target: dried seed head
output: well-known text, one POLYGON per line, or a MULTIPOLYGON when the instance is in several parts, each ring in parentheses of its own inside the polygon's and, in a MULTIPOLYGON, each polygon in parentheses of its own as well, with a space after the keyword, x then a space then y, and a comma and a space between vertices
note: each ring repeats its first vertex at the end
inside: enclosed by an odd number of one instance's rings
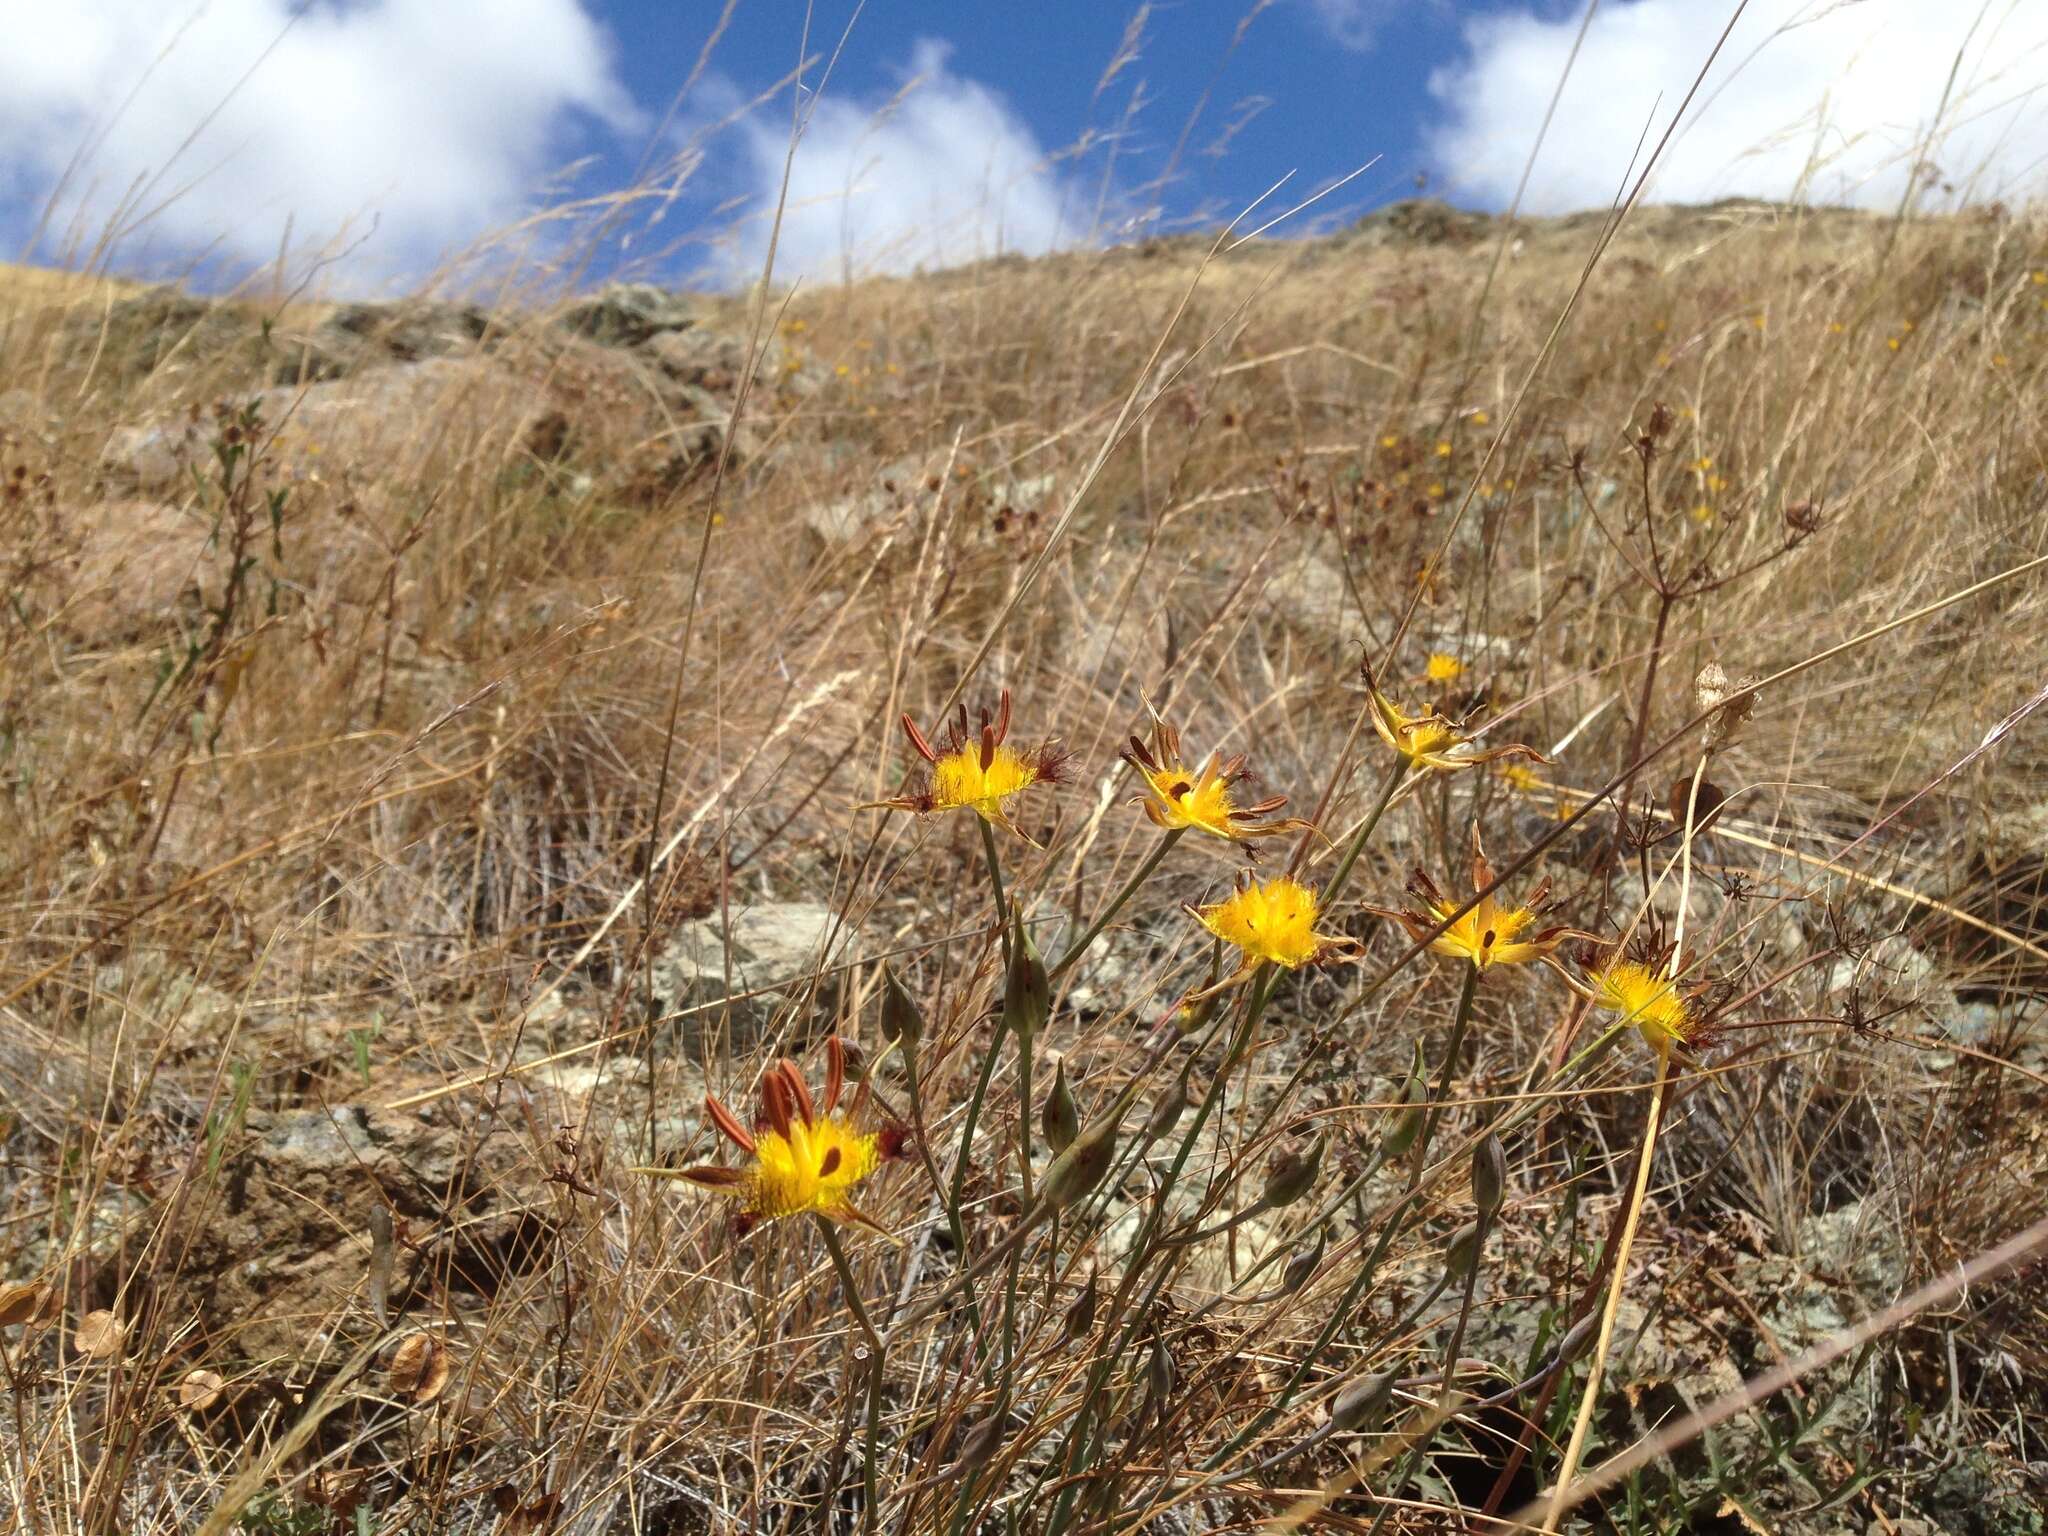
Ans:
POLYGON ((1268 1209, 1280 1209, 1296 1203, 1312 1188, 1319 1174, 1328 1143, 1328 1133, 1322 1132, 1307 1149, 1287 1148, 1277 1154, 1268 1165, 1262 1200, 1268 1209))
POLYGON ((93 1359, 104 1359, 117 1355, 125 1343, 127 1328, 114 1313, 104 1308, 84 1314, 73 1333, 73 1344, 77 1352, 93 1359))
POLYGON ((1377 1431, 1384 1421, 1397 1381, 1396 1372, 1386 1371, 1368 1376, 1337 1395, 1330 1405, 1330 1419, 1335 1429, 1342 1433, 1369 1433, 1377 1431))
POLYGON ((424 1332, 413 1332, 401 1340, 394 1352, 387 1370, 387 1381, 391 1395, 414 1406, 425 1406, 439 1397, 447 1386, 450 1373, 449 1350, 438 1336, 424 1332))
POLYGON ((221 1375, 209 1369, 195 1369, 187 1374, 180 1383, 177 1392, 179 1405, 188 1412, 201 1413, 211 1409, 221 1400, 225 1384, 221 1375))
POLYGON ((1011 934, 1010 959, 1005 988, 1003 1012, 1005 1026, 1028 1044, 1043 1027, 1050 1013, 1050 983, 1046 967, 1019 910, 1011 934))
POLYGON ((1498 1135, 1489 1135, 1474 1149, 1471 1167, 1473 1198, 1479 1222, 1490 1225, 1503 1201, 1507 1172, 1506 1153, 1498 1135))
POLYGON ((1063 1058, 1056 1061, 1054 1081, 1041 1110, 1041 1128, 1047 1143, 1056 1155, 1066 1150, 1078 1133, 1078 1113, 1075 1101, 1069 1088, 1063 1058))
POLYGON ((880 1025, 884 1041, 899 1043, 907 1050, 914 1048, 920 1040, 923 1032, 923 1020, 917 1004, 894 970, 885 961, 882 972, 883 990, 880 1025))
POLYGON ((1695 689, 1699 710, 1713 712, 1705 725, 1706 748, 1711 753, 1733 745, 1743 727, 1747 725, 1760 701, 1759 678, 1752 675, 1733 680, 1719 663, 1710 661, 1696 676, 1695 689))
POLYGON ((1155 1332, 1152 1337, 1147 1366, 1148 1389, 1155 1400, 1163 1402, 1170 1396, 1176 1381, 1177 1371, 1161 1337, 1155 1332))
POLYGON ((965 1472, 977 1471, 988 1463, 1004 1443, 1007 1436, 1009 1415, 1006 1407, 999 1407, 996 1411, 964 1432, 960 1439, 956 1466, 965 1472))
POLYGON ((1667 405, 1660 401, 1655 404, 1645 427, 1644 436, 1652 445, 1670 433, 1675 423, 1675 415, 1667 405))

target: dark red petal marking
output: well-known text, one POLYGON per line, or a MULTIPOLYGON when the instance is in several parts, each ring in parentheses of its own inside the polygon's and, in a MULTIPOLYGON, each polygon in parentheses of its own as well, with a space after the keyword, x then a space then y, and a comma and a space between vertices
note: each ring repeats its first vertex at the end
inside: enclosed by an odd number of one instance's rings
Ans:
POLYGON ((843 1159, 841 1148, 834 1146, 828 1150, 820 1162, 818 1172, 819 1178, 828 1178, 838 1171, 843 1159))

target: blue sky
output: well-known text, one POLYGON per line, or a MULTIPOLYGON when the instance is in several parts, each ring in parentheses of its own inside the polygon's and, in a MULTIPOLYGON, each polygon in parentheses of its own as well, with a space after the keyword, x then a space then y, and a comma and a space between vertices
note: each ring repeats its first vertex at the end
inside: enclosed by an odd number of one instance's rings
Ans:
MULTIPOLYGON (((777 275, 811 282, 1216 224, 1289 175, 1262 219, 1368 166, 1289 229, 1314 229, 1426 187, 1470 207, 1507 204, 1580 34, 1581 0, 1123 0, 1035 0, 1029 4, 817 0, 801 98, 793 94, 805 10, 798 0, 738 0, 710 50, 722 0, 70 0, 15 13, 0 61, 0 234, 15 255, 221 284, 264 267, 332 293, 412 287, 453 253, 485 245, 469 272, 503 272, 509 257, 560 263, 602 222, 591 269, 718 284, 757 274, 798 99, 805 110, 777 275), (599 198, 637 184, 645 194, 606 219, 599 198)), ((1683 202, 1736 194, 1894 207, 1912 179, 1927 205, 2040 196, 2048 153, 2048 5, 2038 0, 1749 0, 1658 171, 1651 196, 1683 202)), ((1539 213, 1606 204, 1646 134, 1661 133, 1709 57, 1738 0, 1603 0, 1579 47, 1524 205, 1539 213)))

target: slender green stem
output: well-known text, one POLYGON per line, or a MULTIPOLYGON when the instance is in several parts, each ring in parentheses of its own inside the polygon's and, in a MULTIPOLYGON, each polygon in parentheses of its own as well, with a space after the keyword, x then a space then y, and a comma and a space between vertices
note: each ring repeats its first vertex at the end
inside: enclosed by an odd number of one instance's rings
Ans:
POLYGON ((1403 779, 1407 768, 1407 759, 1397 754, 1392 768, 1385 780, 1376 804, 1358 830, 1320 894, 1318 905, 1327 911, 1337 900, 1356 862, 1378 825, 1403 779))
POLYGON ((821 1216, 817 1221, 828 1253, 837 1271, 852 1314, 865 1335, 871 1357, 869 1374, 863 1455, 863 1531, 872 1536, 878 1523, 878 1443, 884 1363, 884 1344, 861 1299, 857 1281, 831 1221, 821 1216))
POLYGON ((1010 923, 1008 906, 992 824, 986 818, 977 816, 998 920, 998 929, 1001 936, 1003 960, 1007 971, 1010 951, 1010 923))
POLYGON ((1468 964, 1450 1037, 1416 1150, 1416 1168, 1419 1174, 1438 1123, 1467 1030, 1480 974, 1477 966, 1468 964))
POLYGON ((1056 980, 1082 957, 1088 948, 1137 892, 1184 833, 1185 827, 1166 830, 1151 853, 1082 934, 1067 949, 1049 971, 1050 978, 1056 980))

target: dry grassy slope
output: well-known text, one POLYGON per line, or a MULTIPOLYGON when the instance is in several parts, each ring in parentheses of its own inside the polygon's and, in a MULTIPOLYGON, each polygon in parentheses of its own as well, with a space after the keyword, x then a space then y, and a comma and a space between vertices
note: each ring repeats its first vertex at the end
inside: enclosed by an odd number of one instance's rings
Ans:
MULTIPOLYGON (((2028 217, 1915 224, 1737 205, 1643 212, 1612 246, 1523 394, 1598 233, 1594 217, 1476 229, 1412 210, 1315 243, 1167 241, 778 298, 723 489, 712 478, 754 319, 744 299, 635 299, 660 325, 559 305, 280 312, 117 289, 0 307, 0 533, 13 599, 0 626, 0 761, 7 786, 0 1004, 34 1052, 0 1049, 8 1119, 0 1273, 57 1272, 75 1303, 123 1306, 165 1372, 208 1366, 266 1392, 295 1339, 362 1332, 361 1235, 380 1190, 413 1224, 405 1304, 462 1331, 467 1394, 501 1380, 518 1404, 488 1426, 479 1396, 442 1429, 497 1476, 539 1452, 519 1417, 544 1400, 617 1425, 692 1425, 664 1473, 787 1497, 817 1475, 804 1444, 744 1452, 746 1424, 705 1406, 767 1391, 729 1345, 757 1323, 709 1267, 723 1240, 700 1209, 678 1224, 631 1174, 649 1118, 664 1153, 706 1156, 693 1108, 704 1081, 743 1098, 761 1057, 700 1016, 663 1020, 644 1054, 645 976, 664 1016, 711 984, 678 926, 803 900, 856 920, 850 959, 894 951, 951 1042, 990 995, 973 836, 864 812, 903 770, 898 711, 926 719, 979 655, 970 694, 1011 687, 1023 736, 1058 735, 1077 753, 1076 782, 1026 815, 1046 852, 1010 849, 1012 887, 1049 913, 1097 903, 1150 846, 1113 759, 1150 700, 1311 810, 1356 716, 1362 643, 1411 700, 1432 651, 1466 669, 1445 694, 1558 757, 1542 784, 1595 787, 1625 762, 1649 665, 1650 739, 1686 716, 1701 666, 1767 674, 2042 553, 2048 538, 2048 236, 2028 217), (352 1166, 264 1268, 260 1214, 342 1103, 352 1166), (616 1034, 604 1051, 413 1110, 391 1105, 616 1034), (1674 605, 1659 644, 1650 563, 1717 589, 1674 605), (1091 484, 1087 466, 1132 392, 1144 412, 1091 484), (1672 418, 1645 477, 1630 444, 1661 402, 1672 418), (638 895, 658 789, 667 860, 638 895), (572 1378, 534 1376, 543 1336, 574 1354, 572 1378), (559 1332, 562 1277, 583 1288, 574 1326, 559 1332), (258 421, 219 414, 262 390, 258 421)), ((1940 778, 2048 673, 2048 587, 2036 573, 1774 688, 1711 779, 1732 796, 1687 916, 1732 1004, 1726 1073, 1676 1115, 1648 1241, 1663 1306, 1746 1368, 1769 1360, 1776 1319, 1865 1306, 1980 1249, 2040 1208, 2042 820, 2048 761, 2037 719, 1954 778, 1940 778), (1899 1235, 1876 1281, 1832 1278, 1846 1231, 1899 1235), (1703 1284, 1737 1263, 1781 1266, 1738 1302, 1703 1284)), ((1223 890, 1231 864, 1187 846, 1133 905, 1050 1034, 1097 1105, 1127 1069, 1130 1039, 1203 963, 1177 904, 1223 890)), ((1456 988, 1417 971, 1356 1015, 1339 980, 1291 998, 1252 1105, 1314 1046, 1303 1105, 1369 1145, 1377 1099, 1417 1036, 1440 1048, 1456 988)), ((1568 1159, 1591 1156, 1582 1241, 1598 1240, 1639 1109, 1620 1092, 1587 1099, 1517 1150, 1507 1295, 1558 1294, 1568 1159)), ((1474 773, 1396 807, 1353 890, 1390 903, 1413 861, 1455 880, 1468 820, 1510 855, 1552 828, 1553 793, 1474 773)), ((1992 1499, 2024 1481, 2004 1426, 2039 1400, 1982 1360, 2048 1376, 2048 1334, 2022 1290, 1992 1290, 1954 1325, 1976 1405, 1954 1425, 1992 1499)), ((1493 987, 1458 1080, 1470 1098, 1510 1091, 1560 1043, 1557 986, 1518 976, 1493 987)), ((1898 1465, 1878 1512, 1942 1505, 1887 1403, 1948 1401, 1947 1332, 1909 1332, 1855 1429, 1898 1465)), ((771 1336, 793 1338, 780 1407, 836 1390, 842 1314, 826 1284, 771 1286, 771 1336)), ((871 968, 754 1011, 769 1048, 799 1049, 830 1024, 874 1045, 871 968)), ((157 1396, 137 1393, 135 1480, 192 1509, 213 1485, 157 1396)), ((1601 922, 1606 814, 1541 860, 1571 921, 1601 922)), ((587 1437, 549 1473, 601 1519, 629 1472, 587 1437)), ((93 1444, 69 1435, 17 1475, 52 1510, 89 1481, 93 1444)), ((973 1053, 939 1053, 932 1112, 965 1101, 973 1053)), ((393 1496, 383 1431, 336 1452, 393 1496)), ((906 1224, 925 1208, 920 1177, 896 1180, 880 1214, 906 1224)), ((83 1377, 39 1409, 51 1424, 98 1401, 83 1377)), ((1346 829, 1362 810, 1377 758, 1324 817, 1346 829)), ((1381 964, 1396 951, 1371 918, 1344 915, 1381 964)), ((1002 1188, 1001 1147, 977 1155, 976 1193, 1002 1188)), ((1639 787, 1660 802, 1686 756, 1663 759, 1639 787)), ((999 1079, 988 1124, 1015 1114, 999 1079)))

